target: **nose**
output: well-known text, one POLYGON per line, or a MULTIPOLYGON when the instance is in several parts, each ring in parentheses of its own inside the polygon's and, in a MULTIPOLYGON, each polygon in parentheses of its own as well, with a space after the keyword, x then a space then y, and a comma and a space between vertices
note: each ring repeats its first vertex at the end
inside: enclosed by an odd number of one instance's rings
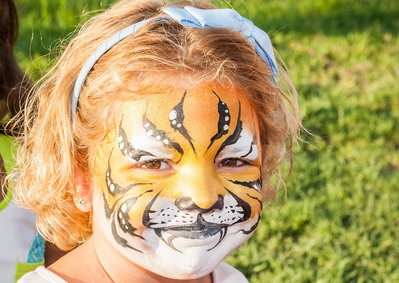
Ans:
POLYGON ((197 205, 190 196, 183 196, 178 198, 175 202, 175 204, 179 210, 184 211, 191 210, 195 210, 203 214, 206 213, 210 212, 214 210, 220 210, 222 209, 224 204, 223 197, 222 195, 218 195, 218 199, 217 200, 213 205, 208 208, 202 208, 197 205))
POLYGON ((183 167, 176 176, 174 189, 177 190, 175 195, 176 195, 175 205, 181 210, 196 210, 202 213, 208 212, 217 209, 223 209, 223 196, 226 191, 220 179, 214 171, 213 167, 204 165, 199 162, 197 164, 193 163, 183 167))

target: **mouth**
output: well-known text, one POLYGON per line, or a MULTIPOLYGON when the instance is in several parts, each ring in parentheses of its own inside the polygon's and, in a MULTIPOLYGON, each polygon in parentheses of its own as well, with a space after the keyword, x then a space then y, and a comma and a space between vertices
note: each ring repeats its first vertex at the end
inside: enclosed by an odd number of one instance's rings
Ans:
POLYGON ((194 224, 178 226, 174 226, 158 228, 154 228, 157 234, 162 234, 162 232, 166 232, 172 236, 190 239, 205 239, 215 235, 221 232, 227 228, 227 225, 219 225, 208 223, 203 220, 201 216, 199 216, 197 221, 194 224))
POLYGON ((158 237, 164 241, 168 245, 177 251, 181 252, 176 249, 171 242, 177 238, 194 239, 199 240, 204 240, 220 233, 220 237, 218 241, 215 246, 208 250, 210 250, 217 246, 225 237, 228 225, 221 224, 223 225, 209 223, 204 220, 200 214, 197 221, 193 224, 187 225, 165 227, 157 228, 153 228, 158 237), (169 236, 166 240, 165 235, 166 233, 169 236))

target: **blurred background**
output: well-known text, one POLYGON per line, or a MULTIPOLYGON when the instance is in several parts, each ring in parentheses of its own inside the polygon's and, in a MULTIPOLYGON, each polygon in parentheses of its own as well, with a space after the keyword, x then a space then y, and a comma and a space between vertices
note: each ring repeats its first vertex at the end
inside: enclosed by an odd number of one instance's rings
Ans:
MULTIPOLYGON (((270 34, 274 45, 286 63, 292 79, 299 92, 304 125, 314 136, 302 134, 303 141, 297 145, 294 170, 287 180, 287 196, 284 201, 284 188, 280 189, 279 196, 265 205, 262 222, 251 240, 226 260, 242 271, 251 282, 399 282, 399 192, 398 188, 399 150, 399 1, 395 0, 232 0, 213 1, 218 7, 233 7, 270 34)), ((110 0, 16 0, 19 9, 20 31, 15 55, 22 67, 35 82, 52 64, 79 24, 116 1, 110 0)))

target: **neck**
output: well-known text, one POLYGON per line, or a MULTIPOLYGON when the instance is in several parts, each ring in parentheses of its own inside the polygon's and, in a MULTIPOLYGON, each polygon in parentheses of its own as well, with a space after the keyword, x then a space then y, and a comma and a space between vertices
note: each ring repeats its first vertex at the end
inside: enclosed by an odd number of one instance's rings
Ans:
POLYGON ((92 238, 91 238, 80 246, 68 253, 53 264, 47 268, 64 279, 69 282, 85 282, 89 281, 109 283, 107 282, 113 282, 112 278, 110 277, 102 266, 99 260, 94 247, 94 242, 92 238))
POLYGON ((69 282, 123 282, 136 282, 159 283, 212 283, 212 278, 211 274, 201 278, 188 280, 182 280, 170 279, 159 275, 144 269, 132 262, 120 253, 108 242, 100 238, 92 237, 86 242, 60 259, 48 268, 50 270, 69 282))

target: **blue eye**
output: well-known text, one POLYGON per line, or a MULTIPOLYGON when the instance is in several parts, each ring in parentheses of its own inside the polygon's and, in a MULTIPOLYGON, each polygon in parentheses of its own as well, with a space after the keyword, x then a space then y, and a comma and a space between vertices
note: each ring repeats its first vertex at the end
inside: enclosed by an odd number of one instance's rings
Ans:
POLYGON ((148 161, 143 162, 138 166, 141 168, 155 170, 159 170, 170 169, 171 167, 168 162, 167 162, 163 160, 150 160, 148 161))
POLYGON ((247 162, 237 158, 228 158, 221 160, 218 165, 218 167, 240 167, 248 164, 247 162))

